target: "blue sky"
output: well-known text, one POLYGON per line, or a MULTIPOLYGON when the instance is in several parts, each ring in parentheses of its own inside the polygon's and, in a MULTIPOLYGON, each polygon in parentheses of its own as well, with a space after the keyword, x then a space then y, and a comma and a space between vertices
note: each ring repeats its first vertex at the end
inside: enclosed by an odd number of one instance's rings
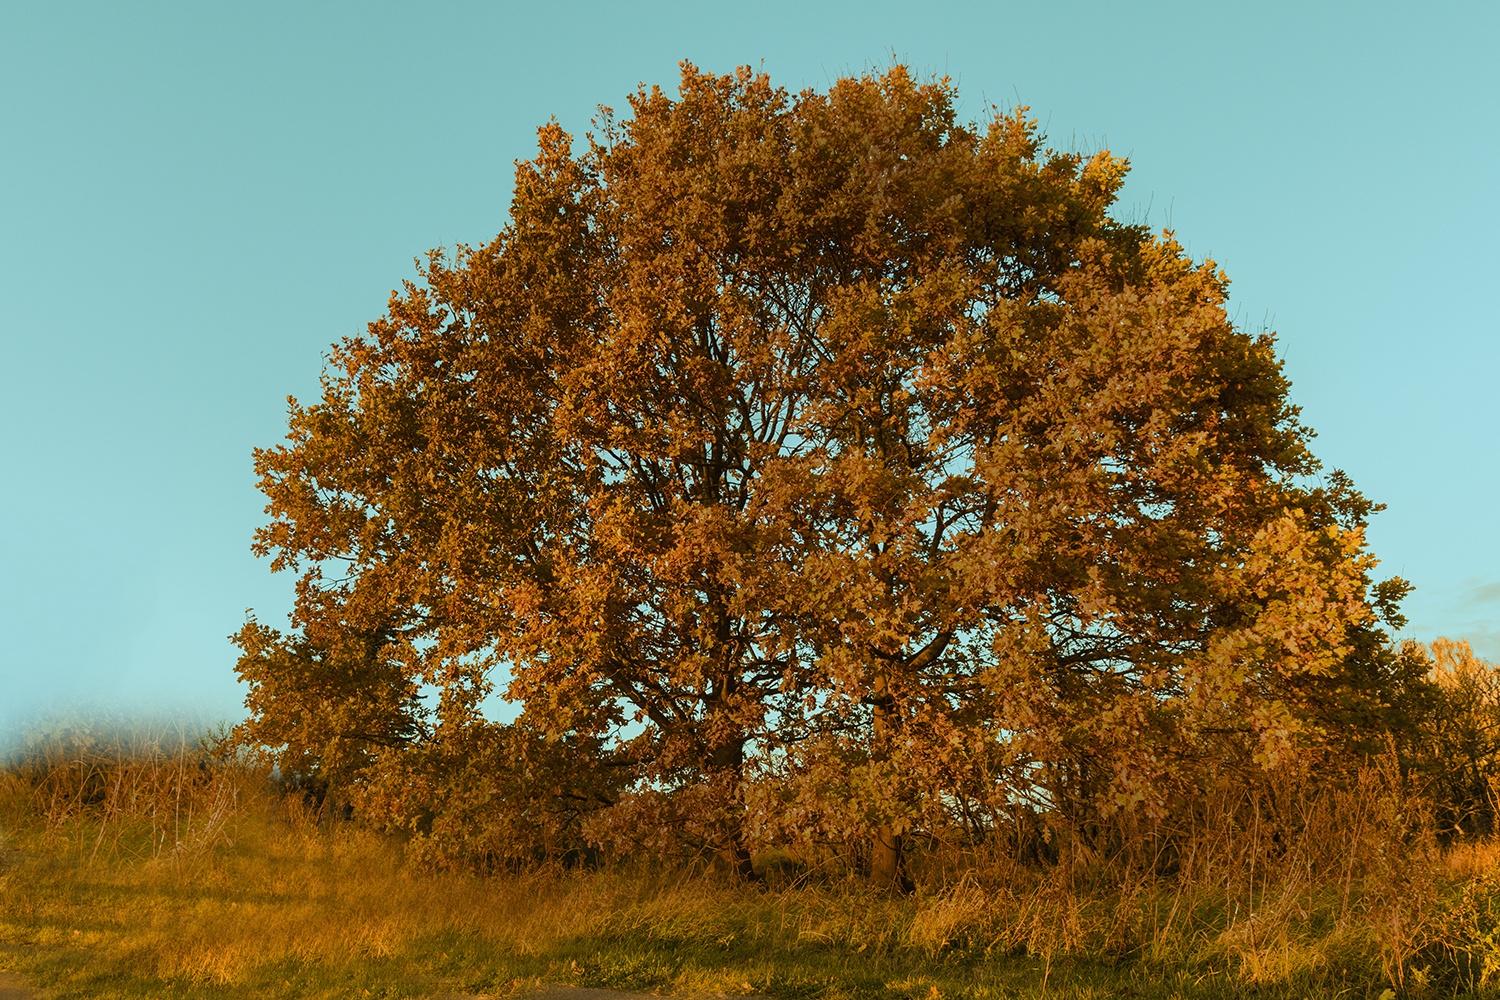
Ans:
POLYGON ((324 349, 374 318, 426 248, 487 241, 505 222, 514 160, 534 154, 536 127, 552 117, 581 134, 599 103, 619 108, 640 81, 674 88, 682 58, 717 72, 750 63, 794 91, 899 60, 958 82, 965 117, 982 117, 988 104, 1029 105, 1056 147, 1119 152, 1134 164, 1119 211, 1132 220, 1173 227, 1194 257, 1212 256, 1232 277, 1232 312, 1248 330, 1273 329, 1318 456, 1388 507, 1369 532, 1380 573, 1412 579, 1409 637, 1468 637, 1482 654, 1500 660, 1500 540, 1497 536, 1500 328, 1492 303, 1500 232, 1500 87, 1493 69, 1500 8, 1492 4, 1154 3, 799 3, 508 4, 504 3, 7 4, 0 41, 0 729, 39 711, 115 705, 237 719, 242 711, 228 636, 251 608, 273 625, 289 610, 293 583, 249 554, 250 534, 264 519, 249 452, 282 439, 286 396, 314 397, 324 349))

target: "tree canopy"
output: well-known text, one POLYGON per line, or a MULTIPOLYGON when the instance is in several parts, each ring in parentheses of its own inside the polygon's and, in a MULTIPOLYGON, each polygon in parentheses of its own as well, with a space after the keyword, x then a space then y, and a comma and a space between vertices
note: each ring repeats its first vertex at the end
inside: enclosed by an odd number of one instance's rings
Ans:
POLYGON ((301 574, 290 636, 252 622, 237 636, 254 711, 244 738, 297 753, 383 795, 418 761, 454 761, 452 747, 494 743, 478 705, 504 676, 536 758, 585 754, 594 783, 557 783, 588 841, 632 850, 713 850, 748 877, 754 841, 820 839, 863 843, 875 882, 900 885, 903 837, 945 821, 985 822, 1024 806, 1061 824, 1126 810, 1159 815, 1210 766, 1269 767, 1347 738, 1341 719, 1382 719, 1402 669, 1379 629, 1406 589, 1400 580, 1374 585, 1362 530, 1372 507, 1340 473, 1321 480, 1270 336, 1243 333, 1225 315, 1228 280, 1212 261, 1192 262, 1174 238, 1111 216, 1126 160, 1050 150, 1024 107, 961 125, 949 80, 918 81, 903 66, 793 95, 746 68, 718 77, 684 63, 678 96, 643 87, 580 144, 553 122, 540 128, 538 156, 518 164, 509 223, 489 245, 432 253, 378 321, 332 348, 317 403, 290 402, 288 442, 255 453, 270 518, 254 549, 301 574))

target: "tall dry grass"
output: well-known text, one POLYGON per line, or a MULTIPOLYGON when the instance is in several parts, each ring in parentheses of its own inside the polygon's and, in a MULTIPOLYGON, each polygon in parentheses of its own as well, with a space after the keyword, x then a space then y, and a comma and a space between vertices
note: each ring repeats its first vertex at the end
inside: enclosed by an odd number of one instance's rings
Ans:
POLYGON ((258 777, 214 753, 223 741, 191 736, 182 730, 88 729, 55 732, 30 739, 14 749, 0 777, 0 814, 13 820, 29 815, 40 823, 41 847, 50 855, 72 857, 88 867, 102 861, 180 862, 195 859, 228 841, 227 828, 237 814, 241 791, 258 777))
POLYGON ((1059 965, 1145 979, 1181 975, 1333 995, 1350 983, 1387 984, 1406 994, 1500 986, 1500 846, 1485 840, 1440 847, 1430 806, 1389 757, 1335 780, 1289 771, 1255 783, 1226 779, 1172 824, 1129 823, 1053 845, 1056 861, 1038 864, 1007 842, 930 839, 911 860, 920 889, 909 898, 874 894, 831 857, 782 848, 762 859, 770 888, 737 886, 710 872, 624 858, 591 872, 542 866, 518 875, 485 879, 413 871, 398 840, 331 818, 209 742, 138 739, 39 743, 0 773, 0 824, 11 861, 0 866, 0 939, 85 951, 100 969, 147 983, 200 983, 243 990, 293 989, 295 977, 381 976, 418 996, 422 984, 466 984, 494 992, 530 976, 661 990, 770 991, 861 995, 867 981, 925 983, 942 994, 991 995, 1018 968, 1043 990, 1059 965))

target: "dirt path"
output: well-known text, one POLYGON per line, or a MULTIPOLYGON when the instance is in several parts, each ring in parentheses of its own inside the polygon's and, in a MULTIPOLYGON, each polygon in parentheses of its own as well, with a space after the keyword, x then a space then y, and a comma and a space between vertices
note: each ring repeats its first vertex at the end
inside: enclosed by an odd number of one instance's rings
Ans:
MULTIPOLYGON (((637 994, 597 988, 587 988, 556 984, 545 984, 526 994, 527 1000, 649 1000, 659 1000, 646 994, 637 994)), ((0 1000, 45 1000, 45 993, 27 984, 19 974, 0 971, 0 1000)), ((471 994, 441 993, 430 996, 427 1000, 484 1000, 471 994)))
MULTIPOLYGON (((521 992, 519 1000, 664 1000, 658 996, 599 988, 589 988, 560 984, 539 983, 532 988, 521 992)), ((30 950, 31 946, 0 942, 0 1000, 47 1000, 49 993, 32 985, 21 974, 6 970, 7 958, 30 950)), ((424 995, 423 1000, 487 1000, 482 996, 444 991, 435 981, 431 987, 435 992, 424 995)), ((676 1000, 729 1000, 714 994, 701 994, 682 997, 676 1000)), ((767 1000, 762 997, 737 997, 733 1000, 767 1000)), ((79 953, 80 960, 87 957, 79 953)))
MULTIPOLYGON (((625 998, 645 998, 651 995, 630 993, 600 988, 587 988, 556 984, 544 984, 536 991, 527 995, 529 1000, 621 1000, 625 998)), ((661 1000, 652 996, 650 1000, 661 1000)))
POLYGON ((0 1000, 40 1000, 42 993, 28 986, 19 975, 13 973, 0 971, 0 1000))
MULTIPOLYGON (((519 995, 528 1000, 664 1000, 651 994, 641 993, 621 993, 617 990, 596 990, 590 987, 567 987, 557 984, 544 984, 532 990, 519 995)), ((437 993, 425 1000, 484 1000, 467 993, 437 993)), ((0 1000, 12 1000, 4 994, 0 992, 0 1000)))
MULTIPOLYGON (((527 1000, 665 1000, 655 995, 624 992, 601 988, 589 988, 558 984, 542 984, 534 989, 520 994, 527 1000)), ((425 1000, 484 1000, 484 998, 461 993, 438 993, 425 1000)), ((765 1000, 765 998, 750 997, 743 1000, 765 1000)), ((11 1000, 1 992, 0 1000, 11 1000)))

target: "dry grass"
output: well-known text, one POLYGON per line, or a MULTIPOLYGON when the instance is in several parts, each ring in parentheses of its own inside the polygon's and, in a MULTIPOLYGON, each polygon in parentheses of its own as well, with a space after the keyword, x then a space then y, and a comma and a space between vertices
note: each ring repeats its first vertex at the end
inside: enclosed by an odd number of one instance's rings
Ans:
POLYGON ((46 980, 61 996, 421 996, 438 986, 502 995, 538 979, 661 991, 841 997, 1162 996, 1376 996, 1388 986, 1413 996, 1493 989, 1500 981, 1500 844, 1471 842, 1440 851, 1421 801, 1390 765, 1372 767, 1336 787, 1288 775, 1272 788, 1223 787, 1177 829, 1132 830, 1109 851, 1067 847, 1055 865, 1024 864, 1007 850, 936 845, 913 860, 921 890, 907 899, 876 895, 827 866, 766 890, 730 885, 709 873, 620 863, 601 871, 540 870, 488 880, 417 873, 404 866, 400 842, 347 823, 330 823, 250 769, 179 744, 139 742, 126 746, 53 747, 0 773, 0 939, 24 945, 12 962, 46 980))

